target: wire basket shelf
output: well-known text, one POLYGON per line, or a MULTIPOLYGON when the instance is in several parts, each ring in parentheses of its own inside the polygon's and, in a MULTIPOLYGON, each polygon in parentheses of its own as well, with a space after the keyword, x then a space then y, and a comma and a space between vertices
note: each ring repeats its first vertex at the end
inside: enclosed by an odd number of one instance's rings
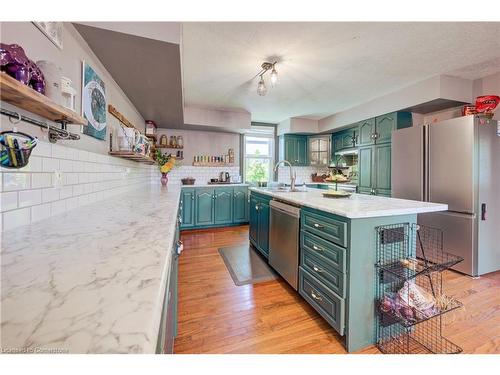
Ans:
POLYGON ((461 261, 460 257, 444 252, 442 230, 408 223, 377 227, 376 297, 375 305, 377 316, 376 331, 377 345, 383 353, 406 354, 431 353, 459 353, 463 350, 442 336, 441 316, 462 307, 462 303, 443 293, 442 272, 461 261))

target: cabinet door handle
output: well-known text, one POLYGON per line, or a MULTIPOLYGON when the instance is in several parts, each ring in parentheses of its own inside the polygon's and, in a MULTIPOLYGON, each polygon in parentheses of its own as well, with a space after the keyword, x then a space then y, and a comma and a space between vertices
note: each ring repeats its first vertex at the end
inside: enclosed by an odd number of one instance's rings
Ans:
POLYGON ((193 194, 191 197, 191 200, 194 200, 195 198, 195 196, 193 194))
POLYGON ((313 270, 318 273, 322 273, 323 271, 323 270, 314 265, 313 266, 313 270))
POLYGON ((317 223, 314 223, 313 225, 315 228, 322 229, 325 227, 317 223))
POLYGON ((325 250, 321 248, 316 246, 317 245, 313 245, 313 249, 317 251, 323 251, 325 250))
POLYGON ((259 210, 259 206, 257 204, 255 207, 256 212, 257 211, 259 210))
POLYGON ((311 297, 314 299, 318 301, 322 301, 322 299, 321 295, 318 295, 320 294, 314 291, 311 291, 311 297))

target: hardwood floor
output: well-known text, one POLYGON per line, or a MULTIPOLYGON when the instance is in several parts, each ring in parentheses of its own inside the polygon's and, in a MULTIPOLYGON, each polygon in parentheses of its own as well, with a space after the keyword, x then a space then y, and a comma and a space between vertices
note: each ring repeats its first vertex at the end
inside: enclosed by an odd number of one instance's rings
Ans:
MULTIPOLYGON (((178 336, 175 341, 175 353, 347 353, 341 343, 342 338, 285 282, 280 279, 253 285, 235 286, 217 250, 221 247, 248 243, 248 226, 196 231, 186 231, 181 234, 185 249, 180 258, 179 273, 178 336)), ((463 348, 465 353, 500 353, 500 271, 475 280, 454 272, 446 272, 444 286, 448 295, 456 297, 464 303, 464 308, 450 313, 443 319, 445 336, 463 348)), ((375 346, 363 349, 360 353, 379 353, 375 346)))

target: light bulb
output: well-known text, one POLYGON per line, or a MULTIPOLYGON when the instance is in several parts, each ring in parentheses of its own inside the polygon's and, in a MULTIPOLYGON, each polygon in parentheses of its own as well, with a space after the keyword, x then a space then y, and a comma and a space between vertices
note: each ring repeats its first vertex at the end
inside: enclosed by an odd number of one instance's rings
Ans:
POLYGON ((273 65, 272 73, 271 71, 270 77, 271 83, 273 87, 277 82, 278 78, 278 74, 276 70, 273 65))
POLYGON ((267 92, 267 89, 264 81, 262 75, 258 84, 257 91, 257 92, 259 96, 265 96, 267 92))

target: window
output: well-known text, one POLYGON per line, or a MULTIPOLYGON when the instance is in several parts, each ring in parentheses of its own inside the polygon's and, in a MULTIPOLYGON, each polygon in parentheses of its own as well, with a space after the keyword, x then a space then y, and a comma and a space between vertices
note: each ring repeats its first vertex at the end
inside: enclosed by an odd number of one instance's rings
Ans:
POLYGON ((244 172, 244 181, 250 183, 267 182, 272 181, 274 161, 274 127, 252 127, 252 133, 244 135, 244 148, 243 146, 244 162, 243 166, 244 172))

